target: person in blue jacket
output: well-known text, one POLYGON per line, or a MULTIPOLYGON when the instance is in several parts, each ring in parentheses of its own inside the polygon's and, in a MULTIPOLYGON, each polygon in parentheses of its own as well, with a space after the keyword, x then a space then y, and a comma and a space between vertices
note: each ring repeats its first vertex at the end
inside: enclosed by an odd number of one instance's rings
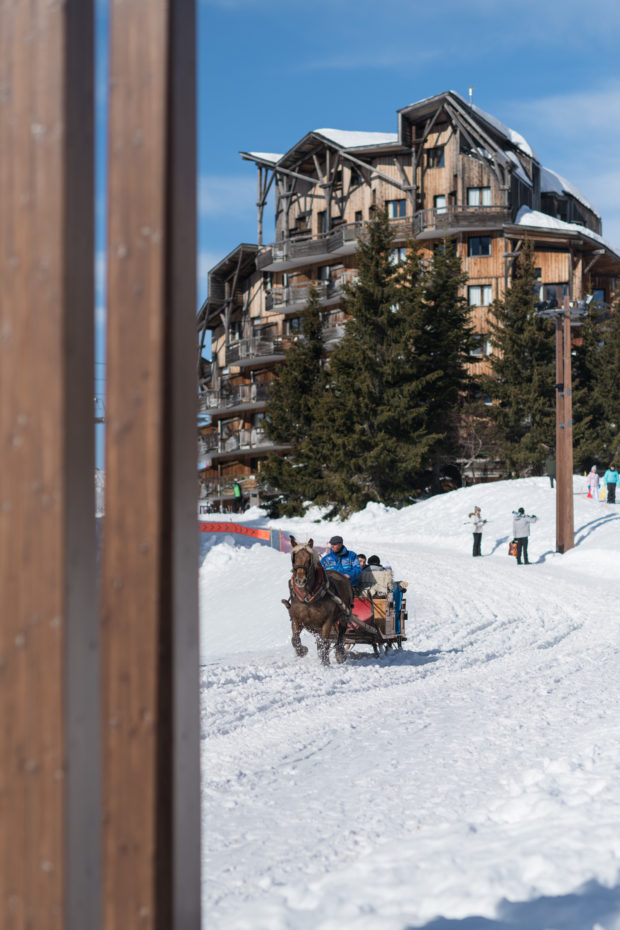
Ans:
POLYGON ((616 503, 616 486, 619 479, 619 475, 614 464, 611 464, 604 475, 603 480, 607 490, 607 503, 616 503))
POLYGON ((330 571, 330 570, 337 571, 348 577, 352 586, 358 585, 361 574, 361 567, 356 553, 348 549, 344 546, 342 536, 336 535, 329 540, 329 550, 321 559, 321 563, 325 570, 330 571))

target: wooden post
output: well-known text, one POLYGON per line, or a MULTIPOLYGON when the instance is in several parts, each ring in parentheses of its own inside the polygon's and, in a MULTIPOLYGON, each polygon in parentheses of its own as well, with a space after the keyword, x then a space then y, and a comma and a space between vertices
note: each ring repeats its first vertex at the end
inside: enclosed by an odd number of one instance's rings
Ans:
POLYGON ((93 0, 31 0, 27 3, 0 3, 0 445, 0 588, 2 599, 0 651, 0 926, 14 930, 29 928, 76 930, 100 927, 99 858, 99 732, 94 500, 93 323, 93 0))
POLYGON ((197 561, 197 534, 195 504, 197 388, 195 370, 195 13, 193 0, 116 0, 111 6, 110 105, 109 109, 108 358, 106 501, 102 587, 104 802, 104 923, 106 930, 196 930, 200 925, 200 854, 197 561))
POLYGON ((563 553, 574 547, 573 462, 572 416, 571 326, 569 300, 564 298, 564 311, 556 313, 555 320, 556 352, 556 548, 558 552, 563 553))

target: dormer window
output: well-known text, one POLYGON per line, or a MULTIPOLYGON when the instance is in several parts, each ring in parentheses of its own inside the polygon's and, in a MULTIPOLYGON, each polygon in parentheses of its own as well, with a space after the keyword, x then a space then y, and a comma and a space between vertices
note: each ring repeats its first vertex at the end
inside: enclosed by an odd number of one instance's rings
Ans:
POLYGON ((439 146, 427 149, 426 155, 427 163, 427 168, 441 168, 445 166, 445 155, 443 146, 439 146))

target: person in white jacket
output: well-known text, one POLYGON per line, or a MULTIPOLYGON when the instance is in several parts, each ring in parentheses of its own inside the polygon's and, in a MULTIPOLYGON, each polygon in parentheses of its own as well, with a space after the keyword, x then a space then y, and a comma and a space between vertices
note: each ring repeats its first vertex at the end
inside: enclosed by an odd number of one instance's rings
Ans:
POLYGON ((473 512, 468 515, 473 525, 473 557, 481 556, 481 546, 482 530, 483 526, 487 521, 481 517, 481 511, 480 507, 476 506, 473 512))
POLYGON ((531 523, 536 522, 537 518, 535 515, 526 515, 523 507, 520 507, 515 513, 513 510, 513 536, 517 543, 517 564, 524 564, 530 564, 528 558, 528 541, 531 523))

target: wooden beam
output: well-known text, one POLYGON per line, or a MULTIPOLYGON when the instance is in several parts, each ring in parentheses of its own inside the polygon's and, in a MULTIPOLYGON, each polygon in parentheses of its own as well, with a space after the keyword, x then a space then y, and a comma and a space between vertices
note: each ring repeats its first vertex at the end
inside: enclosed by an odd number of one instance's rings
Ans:
POLYGON ((75 930, 100 927, 99 848, 99 736, 94 502, 93 319, 93 5, 91 0, 69 0, 62 4, 33 0, 28 3, 0 3, 0 299, 0 441, 3 455, 0 473, 0 588, 3 597, 0 648, 0 925, 14 930, 36 927, 75 930))
POLYGON ((106 515, 102 577, 104 801, 104 921, 106 930, 122 930, 139 924, 145 930, 195 930, 200 924, 197 546, 195 507, 196 376, 193 363, 195 306, 195 13, 193 0, 117 0, 111 7, 110 38, 108 281, 108 425, 106 459, 106 515))

